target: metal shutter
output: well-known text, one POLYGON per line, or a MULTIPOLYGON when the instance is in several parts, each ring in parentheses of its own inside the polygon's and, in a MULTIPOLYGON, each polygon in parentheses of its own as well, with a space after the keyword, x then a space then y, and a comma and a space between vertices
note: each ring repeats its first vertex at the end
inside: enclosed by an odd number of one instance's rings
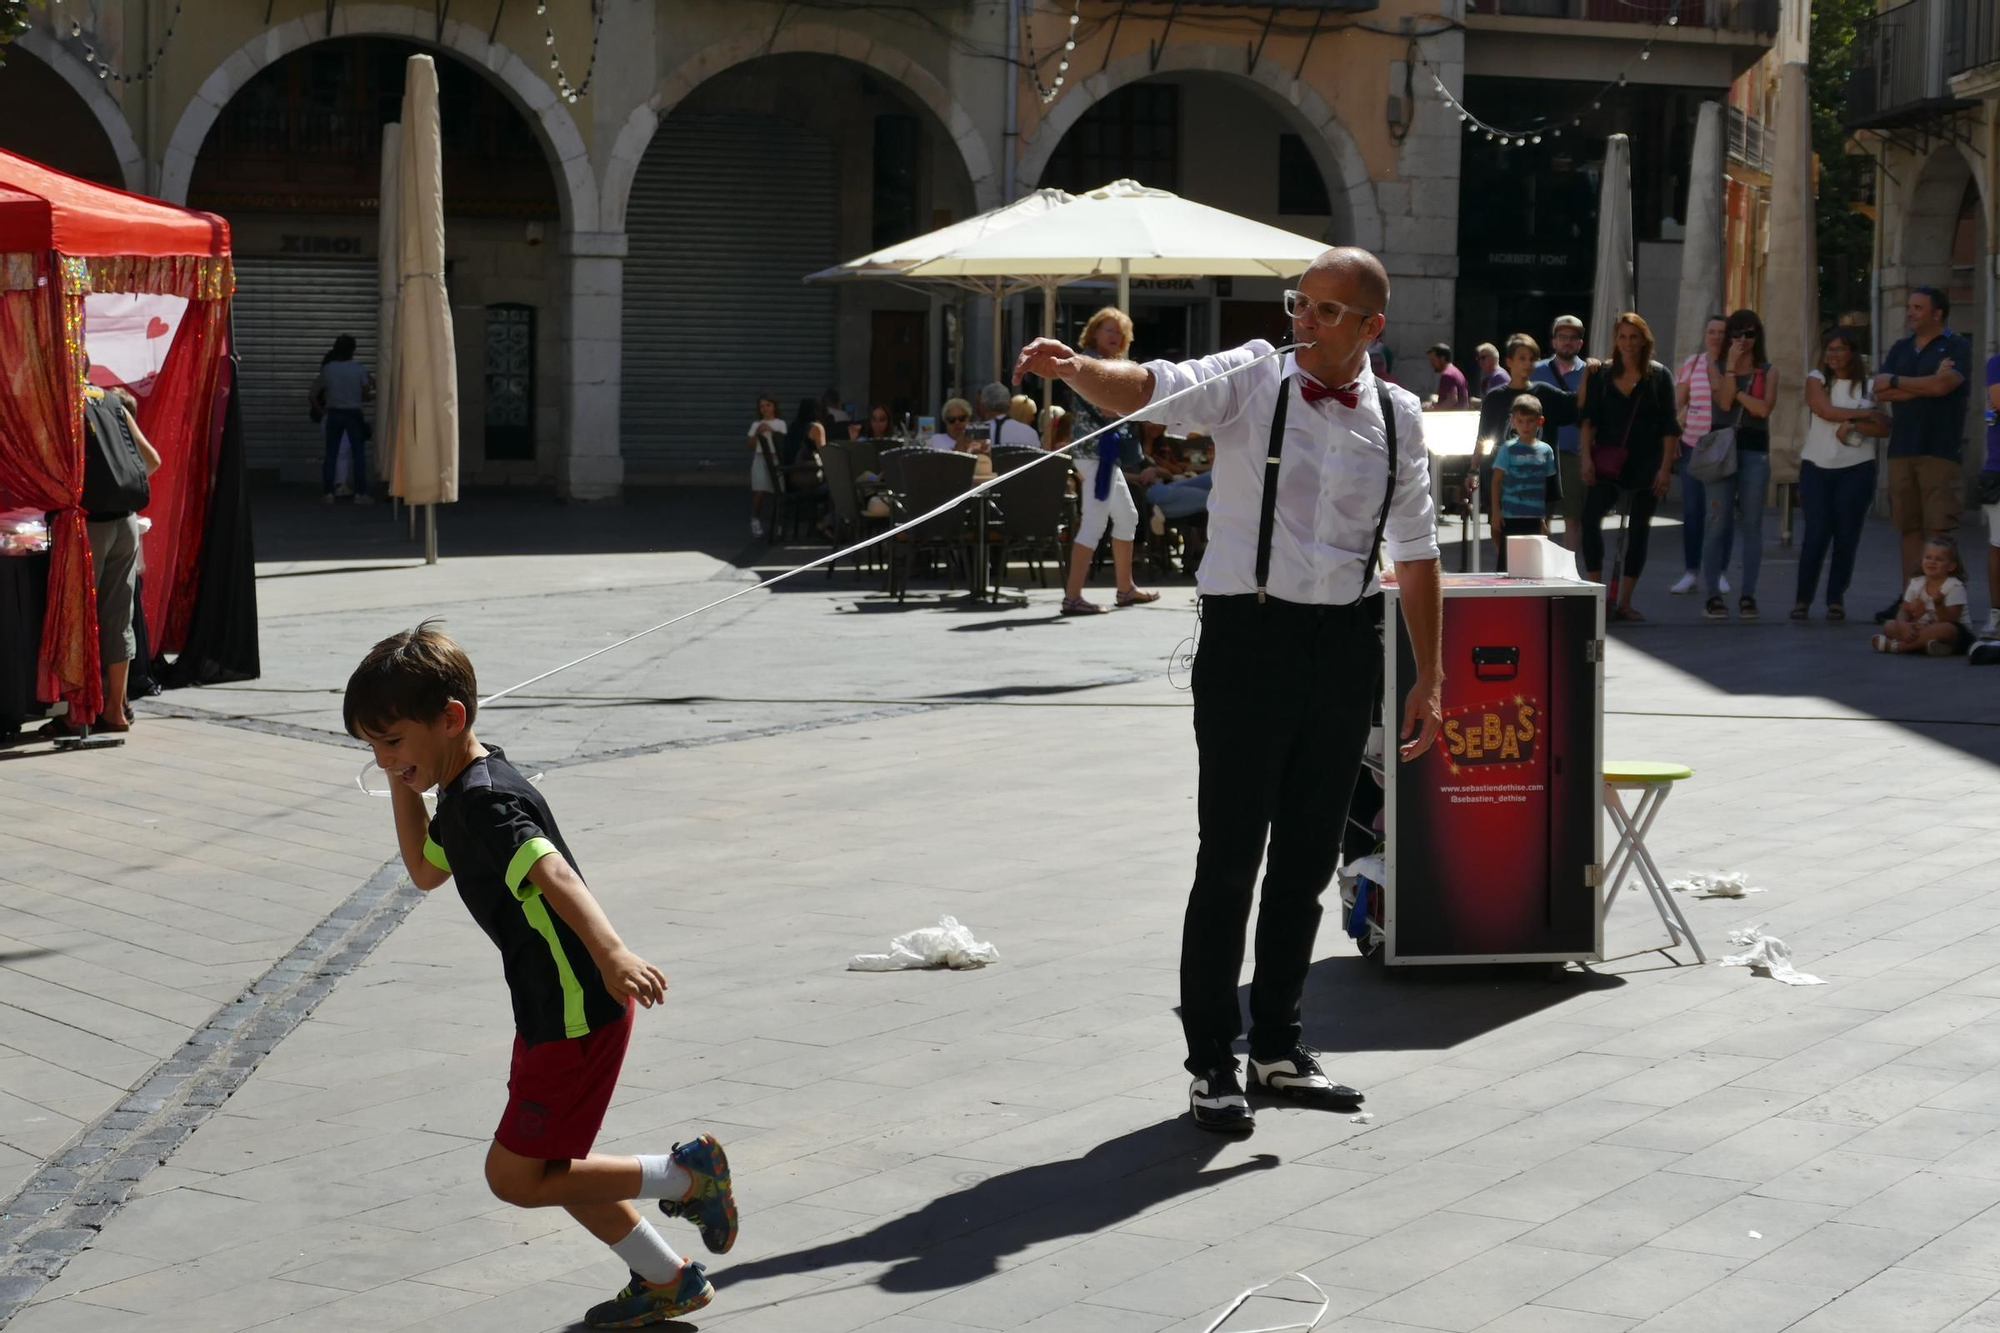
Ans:
POLYGON ((319 480, 323 447, 323 429, 308 419, 307 397, 322 358, 337 336, 350 333, 358 342, 357 358, 375 369, 378 297, 377 270, 374 260, 239 256, 234 260, 238 286, 232 304, 234 332, 240 360, 247 467, 276 471, 287 481, 319 480))
POLYGON ((749 475, 743 437, 759 393, 777 393, 784 416, 834 383, 835 295, 828 288, 803 285, 801 277, 837 262, 840 191, 835 144, 787 122, 758 114, 676 112, 661 125, 636 174, 628 212, 629 248, 623 283, 622 433, 627 478, 641 481, 670 474, 749 475))

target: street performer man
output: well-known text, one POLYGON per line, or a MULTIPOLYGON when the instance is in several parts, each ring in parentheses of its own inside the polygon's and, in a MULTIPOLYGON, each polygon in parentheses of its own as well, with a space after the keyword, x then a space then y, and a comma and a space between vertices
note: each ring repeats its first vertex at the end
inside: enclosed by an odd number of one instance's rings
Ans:
POLYGON ((1382 676, 1376 555, 1385 535, 1417 667, 1403 713, 1401 758, 1411 761, 1431 747, 1440 725, 1442 603, 1438 547, 1419 399, 1371 374, 1366 351, 1384 329, 1390 282, 1380 261, 1364 250, 1344 246, 1323 252, 1284 299, 1300 350, 1227 375, 1273 350, 1263 341, 1184 363, 1093 360, 1050 338, 1024 348, 1014 377, 1051 376, 1106 412, 1204 430, 1216 444, 1208 546, 1198 574, 1202 631, 1192 672, 1200 844, 1184 925, 1180 977, 1192 1116, 1203 1129, 1243 1133, 1255 1124, 1233 1051, 1243 1026, 1237 991, 1256 874, 1269 840, 1250 991, 1249 1080, 1251 1088, 1305 1104, 1352 1106, 1360 1095, 1330 1080, 1303 1039, 1300 1004, 1322 913, 1320 897, 1331 882, 1382 676), (1157 410, 1151 405, 1196 384, 1203 387, 1157 410))

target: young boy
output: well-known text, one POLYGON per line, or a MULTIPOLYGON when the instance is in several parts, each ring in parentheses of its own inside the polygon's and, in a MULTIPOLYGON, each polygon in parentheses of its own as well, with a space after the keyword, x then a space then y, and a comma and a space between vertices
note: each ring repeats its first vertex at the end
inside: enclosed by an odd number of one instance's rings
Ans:
POLYGON ((585 1315, 592 1328, 630 1328, 662 1322, 707 1306, 715 1293, 700 1263, 681 1259, 629 1201, 655 1198, 666 1215, 694 1220, 709 1251, 727 1253, 737 1236, 737 1214, 726 1156, 708 1133, 666 1155, 615 1157, 590 1152, 616 1083, 633 1022, 633 1001, 650 1008, 664 999, 665 976, 626 947, 582 879, 545 801, 497 749, 480 745, 472 730, 479 691, 466 653, 430 622, 377 643, 350 678, 343 701, 346 729, 372 747, 377 765, 389 774, 398 842, 412 882, 427 892, 453 877, 471 915, 501 951, 516 1027, 508 1101, 484 1166, 487 1182, 498 1199, 524 1208, 561 1206, 628 1265, 632 1281, 615 1297, 585 1315), (437 814, 428 818, 420 793, 438 788, 437 814))
POLYGON ((1557 463, 1551 446, 1537 439, 1542 423, 1542 406, 1536 395, 1523 393, 1514 399, 1510 414, 1510 433, 1497 450, 1493 466, 1495 491, 1500 495, 1497 570, 1507 571, 1507 537, 1513 535, 1547 535, 1547 488, 1549 479, 1556 475, 1557 463))

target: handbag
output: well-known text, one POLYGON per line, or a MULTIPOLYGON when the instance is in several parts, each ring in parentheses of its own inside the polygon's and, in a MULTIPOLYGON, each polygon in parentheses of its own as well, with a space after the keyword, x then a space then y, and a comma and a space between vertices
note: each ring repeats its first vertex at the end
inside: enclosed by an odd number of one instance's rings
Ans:
POLYGON ((1729 424, 1709 431, 1698 440, 1688 462, 1688 476, 1705 484, 1732 478, 1738 471, 1737 429, 1741 422, 1743 410, 1739 401, 1733 419, 1729 424))
POLYGON ((119 403, 108 396, 89 399, 85 401, 86 446, 84 453, 84 480, 79 504, 88 517, 122 515, 140 511, 150 504, 150 484, 143 461, 119 403))
MULTIPOLYGON (((1629 459, 1629 441, 1639 406, 1642 389, 1651 387, 1651 377, 1649 373, 1641 386, 1635 386, 1631 413, 1620 441, 1617 445, 1605 445, 1592 441, 1592 464, 1599 481, 1617 480, 1622 474, 1629 459)), ((1616 378, 1615 368, 1606 367, 1607 382, 1616 378)))

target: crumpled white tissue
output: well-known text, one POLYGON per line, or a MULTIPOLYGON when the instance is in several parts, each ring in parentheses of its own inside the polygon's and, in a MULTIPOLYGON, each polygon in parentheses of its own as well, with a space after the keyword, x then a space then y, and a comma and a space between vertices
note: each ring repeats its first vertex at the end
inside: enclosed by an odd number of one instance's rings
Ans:
POLYGON ((1752 893, 1762 893, 1764 889, 1750 887, 1747 872, 1737 870, 1696 873, 1685 879, 1673 881, 1669 886, 1672 891, 1687 893, 1701 897, 1740 898, 1752 893))
POLYGON ((1788 985, 1825 985, 1824 979, 1797 971, 1792 964, 1789 948, 1783 941, 1765 934, 1757 924, 1729 932, 1727 939, 1731 944, 1744 948, 1745 952, 1718 959, 1719 966, 1763 967, 1773 979, 1788 985))
POLYGON ((992 944, 975 941, 970 930, 950 915, 941 918, 937 926, 920 928, 898 936, 891 941, 889 953, 856 955, 849 963, 849 970, 880 972, 895 970, 936 968, 968 969, 999 961, 998 951, 992 944))

